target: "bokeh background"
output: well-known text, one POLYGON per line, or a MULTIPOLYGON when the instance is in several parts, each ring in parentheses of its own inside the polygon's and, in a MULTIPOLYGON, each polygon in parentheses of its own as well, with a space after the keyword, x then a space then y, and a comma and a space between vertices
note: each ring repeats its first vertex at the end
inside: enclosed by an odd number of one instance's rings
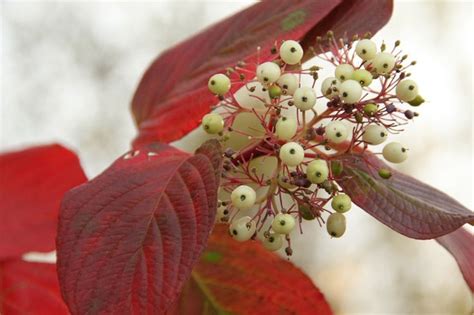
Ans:
MULTIPOLYGON (((218 20, 250 5, 252 1, 221 1, 97 2, 1 1, 1 83, 0 150, 4 151, 36 144, 59 142, 77 151, 88 176, 93 177, 103 170, 118 156, 126 151, 136 131, 130 114, 130 100, 142 74, 158 53, 218 20)), ((418 110, 421 116, 396 138, 410 146, 410 159, 400 166, 401 170, 450 194, 468 207, 473 209, 473 128, 472 55, 473 3, 469 1, 413 1, 396 1, 392 20, 374 38, 391 44, 397 39, 402 40, 402 48, 419 63, 412 72, 428 102, 418 110)), ((343 239, 331 240, 324 231, 314 226, 307 226, 304 236, 295 241, 295 253, 291 260, 306 271, 324 293, 337 314, 471 314, 473 305, 472 296, 452 257, 434 241, 418 241, 409 239, 390 230, 356 207, 348 215, 348 231, 343 239)))

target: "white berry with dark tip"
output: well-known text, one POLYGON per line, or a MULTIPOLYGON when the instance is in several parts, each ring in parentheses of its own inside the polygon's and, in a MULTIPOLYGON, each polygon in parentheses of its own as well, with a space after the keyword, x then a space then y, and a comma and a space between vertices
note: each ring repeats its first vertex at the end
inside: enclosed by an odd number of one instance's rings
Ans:
POLYGON ((257 78, 259 82, 265 85, 268 85, 275 82, 280 78, 281 72, 280 68, 276 63, 272 62, 266 62, 262 64, 261 64, 257 67, 256 72, 257 78))
POLYGON ((256 198, 256 193, 254 189, 246 185, 240 185, 232 191, 231 196, 232 205, 237 208, 241 210, 245 210, 249 209, 255 204, 256 198))
POLYGON ((289 142, 285 144, 280 148, 279 159, 285 164, 289 166, 296 166, 300 164, 304 159, 304 151, 303 147, 299 144, 295 142, 289 142))
POLYGON ((301 60, 303 56, 303 49, 299 43, 293 40, 287 40, 282 43, 282 44, 279 51, 281 59, 286 63, 290 65, 294 65, 299 63, 301 60))
POLYGON ((279 234, 289 234, 294 228, 296 224, 296 222, 293 216, 289 214, 283 214, 281 213, 276 215, 272 222, 272 227, 273 231, 279 234))
POLYGON ((219 95, 223 95, 229 91, 231 86, 231 84, 230 80, 226 75, 222 74, 215 74, 209 79, 208 83, 208 87, 210 91, 214 94, 219 95))
POLYGON ((245 216, 233 221, 230 225, 229 228, 229 232, 233 239, 237 241, 242 242, 250 240, 255 233, 256 229, 256 225, 254 221, 248 216, 245 216))

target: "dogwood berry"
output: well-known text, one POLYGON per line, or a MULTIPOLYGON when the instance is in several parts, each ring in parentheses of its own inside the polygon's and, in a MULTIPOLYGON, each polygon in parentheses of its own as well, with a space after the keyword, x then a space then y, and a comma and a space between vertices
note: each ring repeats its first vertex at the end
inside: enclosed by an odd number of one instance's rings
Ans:
POLYGON ((394 163, 400 163, 404 161, 405 161, 408 156, 408 149, 406 148, 401 144, 397 142, 392 142, 384 146, 382 153, 384 158, 388 161, 394 163))
POLYGON ((402 81, 397 85, 396 90, 396 96, 401 100, 407 102, 409 102, 415 99, 418 94, 418 87, 415 81, 408 79, 402 81))
POLYGON ((342 122, 338 121, 332 121, 326 126, 325 131, 325 136, 328 141, 336 144, 341 143, 347 139, 348 135, 348 130, 346 126, 342 122))
POLYGON ((277 80, 277 84, 281 87, 285 94, 289 95, 293 95, 296 90, 298 87, 298 79, 294 74, 288 73, 284 73, 286 74, 281 75, 279 79, 277 80))
POLYGON ((331 99, 338 95, 339 95, 340 84, 339 80, 335 77, 328 77, 322 82, 321 89, 322 94, 329 99, 331 99))
POLYGON ((281 234, 273 233, 269 233, 269 235, 267 237, 266 236, 262 242, 263 245, 267 250, 272 251, 276 251, 280 249, 282 247, 283 243, 283 238, 281 234))
POLYGON ((352 65, 348 64, 341 64, 337 66, 335 70, 335 77, 341 81, 342 82, 346 80, 351 79, 354 69, 352 65))
POLYGON ((375 42, 369 39, 361 39, 357 44, 355 50, 356 48, 356 54, 363 60, 369 60, 374 58, 377 52, 377 48, 375 42))
POLYGON ((372 61, 372 64, 378 74, 386 74, 388 73, 394 68, 395 64, 395 58, 392 54, 385 52, 381 52, 376 55, 372 61))
POLYGON ((248 216, 245 216, 233 221, 229 227, 229 232, 233 239, 238 241, 241 242, 247 241, 252 238, 252 237, 255 233, 256 229, 256 225, 254 221, 248 216))
POLYGON ((290 140, 296 134, 297 130, 297 124, 296 120, 290 117, 280 117, 275 126, 275 133, 279 139, 284 140, 290 140))
POLYGON ((369 86, 372 82, 373 78, 371 73, 368 71, 364 69, 358 69, 353 72, 352 77, 351 79, 358 82, 363 86, 369 86))
POLYGON ((220 114, 214 113, 209 113, 204 116, 202 120, 202 126, 205 131, 210 134, 216 134, 222 131, 224 127, 224 121, 220 114))
POLYGON ((216 214, 216 222, 220 223, 221 222, 226 222, 226 220, 229 216, 229 210, 226 204, 219 200, 218 202, 218 206, 216 214))
POLYGON ((363 135, 363 141, 364 141, 369 144, 373 145, 377 145, 382 143, 386 140, 388 136, 388 132, 384 126, 373 124, 371 124, 366 127, 365 127, 363 135))
POLYGON ((255 204, 256 198, 256 193, 254 189, 246 185, 240 185, 232 191, 231 196, 232 205, 237 208, 241 210, 245 210, 249 209, 255 204))
POLYGON ((295 142, 288 142, 281 147, 280 150, 279 156, 281 161, 285 164, 289 166, 296 166, 300 164, 304 159, 304 150, 301 145, 295 142))
POLYGON ((272 222, 272 227, 273 231, 279 234, 289 234, 294 228, 296 224, 296 222, 293 216, 289 214, 283 214, 281 213, 276 215, 272 222))
POLYGON ((369 103, 369 104, 364 105, 363 109, 364 113, 368 116, 373 116, 377 113, 378 109, 378 107, 377 105, 373 103, 369 103))
POLYGON ((340 213, 342 213, 346 212, 351 209, 351 198, 346 194, 340 193, 342 194, 337 194, 332 200, 331 205, 334 210, 340 213))
POLYGON ((286 63, 290 65, 294 65, 300 62, 303 56, 303 50, 300 44, 297 42, 293 40, 285 40, 280 47, 280 51, 279 51, 281 59, 286 63))
POLYGON ((273 83, 277 81, 281 74, 281 72, 280 68, 276 63, 272 62, 266 62, 262 64, 260 64, 257 68, 256 73, 258 81, 263 84, 266 85, 273 83))
POLYGON ((277 85, 273 84, 275 85, 270 86, 268 90, 270 98, 273 99, 279 98, 280 97, 282 93, 282 89, 277 85))
POLYGON ((362 95, 362 88, 359 82, 358 82, 354 80, 347 80, 343 82, 342 82, 340 86, 340 93, 339 95, 343 102, 346 103, 351 104, 355 103, 359 101, 362 95))
POLYGON ((231 84, 230 80, 226 75, 222 74, 215 74, 209 79, 208 83, 208 87, 210 91, 214 94, 219 95, 223 95, 229 91, 231 86, 231 84))
POLYGON ((346 221, 345 216, 341 213, 336 212, 329 215, 329 216, 326 223, 327 232, 333 237, 339 238, 340 237, 345 233, 346 227, 346 221))
POLYGON ((295 106, 299 109, 303 111, 309 110, 313 108, 316 103, 316 94, 314 90, 310 87, 301 87, 297 89, 296 90, 293 95, 293 101, 295 106))
POLYGON ((329 173, 329 169, 326 161, 324 160, 318 159, 320 160, 314 160, 308 164, 306 171, 307 178, 313 183, 316 184, 320 184, 326 180, 327 180, 329 173))

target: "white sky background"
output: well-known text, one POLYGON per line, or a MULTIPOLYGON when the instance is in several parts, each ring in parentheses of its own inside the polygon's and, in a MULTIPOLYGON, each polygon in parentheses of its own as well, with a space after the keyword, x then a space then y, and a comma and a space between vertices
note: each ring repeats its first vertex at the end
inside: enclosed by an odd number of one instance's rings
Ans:
MULTIPOLYGON (((87 174, 92 177, 104 169, 118 156, 128 150, 129 144, 135 133, 129 107, 130 100, 143 72, 159 52, 208 25, 246 6, 249 2, 119 2, 59 2, 1 2, 1 91, 0 150, 19 148, 34 144, 59 142, 78 152, 87 174)), ((410 147, 410 158, 399 169, 444 191, 472 209, 473 132, 472 55, 473 3, 466 1, 400 1, 396 2, 393 18, 375 38, 391 44, 397 39, 401 40, 404 51, 419 62, 412 73, 428 103, 416 110, 421 114, 398 139, 410 147)), ((472 298, 452 258, 435 241, 413 241, 393 232, 356 207, 348 214, 348 233, 340 240, 330 240, 324 230, 307 225, 304 236, 296 242, 293 261, 308 273, 326 295, 336 312, 342 314, 467 314, 472 306, 472 298)))

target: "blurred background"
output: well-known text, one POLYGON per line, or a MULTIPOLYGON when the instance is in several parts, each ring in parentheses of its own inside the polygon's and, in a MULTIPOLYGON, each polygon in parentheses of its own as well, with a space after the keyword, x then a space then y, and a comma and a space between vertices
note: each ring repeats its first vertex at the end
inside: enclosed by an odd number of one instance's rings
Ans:
MULTIPOLYGON (((252 1, 189 2, 173 1, 145 2, 85 2, 1 1, 1 83, 0 150, 4 151, 39 144, 58 142, 78 152, 88 176, 93 177, 103 170, 118 156, 128 150, 130 141, 136 133, 130 112, 130 100, 142 74, 158 53, 210 24, 250 5, 252 1)), ((396 1, 392 20, 374 37, 378 41, 384 40, 390 45, 397 39, 401 40, 403 50, 418 62, 412 73, 428 103, 419 108, 420 117, 396 138, 410 147, 410 158, 400 166, 401 170, 446 192, 468 207, 473 209, 473 128, 472 55, 473 3, 469 1, 413 1, 396 1)), ((452 257, 437 242, 411 240, 390 230, 361 210, 355 209, 348 213, 348 230, 343 238, 331 241, 324 231, 312 225, 306 226, 304 236, 296 240, 292 261, 303 269, 324 293, 337 314, 471 314, 473 305, 472 296, 452 257)))

